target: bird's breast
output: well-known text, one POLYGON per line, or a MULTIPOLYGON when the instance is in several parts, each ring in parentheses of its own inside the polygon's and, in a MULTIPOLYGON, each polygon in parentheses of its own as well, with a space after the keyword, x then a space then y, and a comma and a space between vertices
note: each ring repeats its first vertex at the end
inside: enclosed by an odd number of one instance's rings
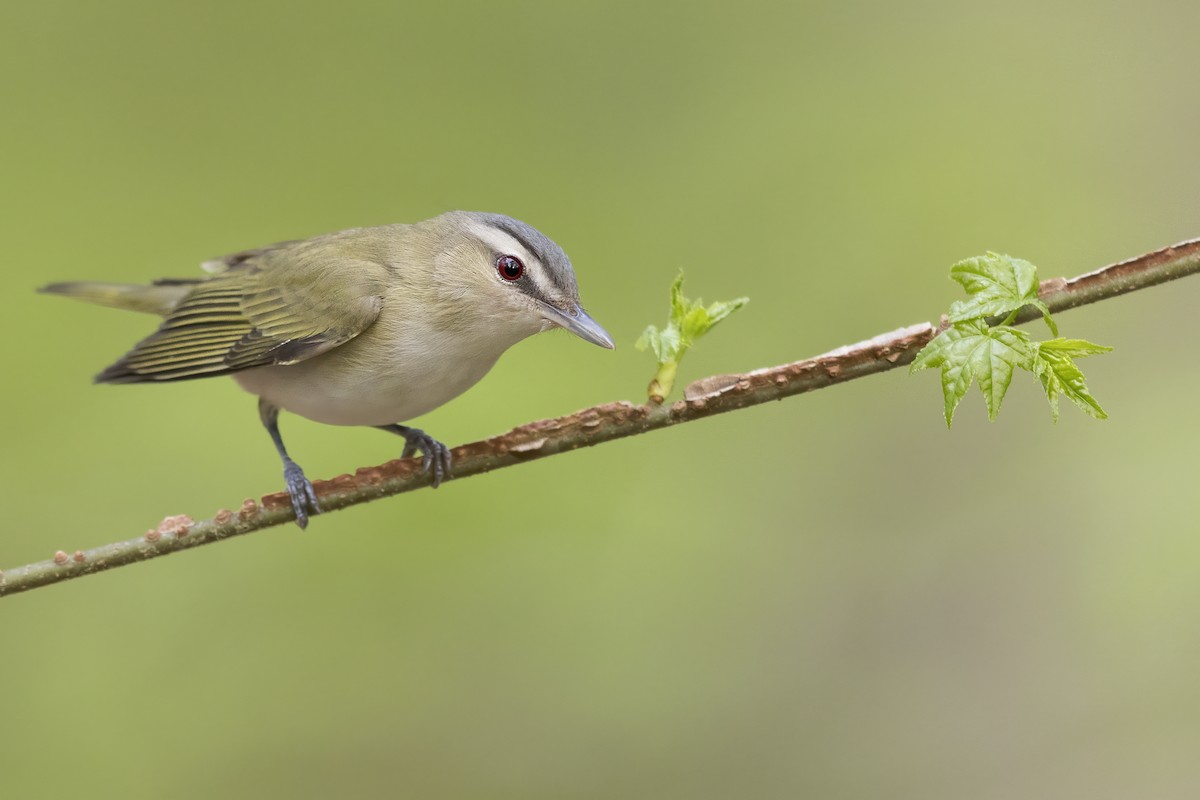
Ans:
POLYGON ((506 348, 515 342, 475 334, 467 330, 408 329, 400 333, 375 325, 358 337, 330 351, 297 364, 257 368, 234 374, 240 386, 284 409, 321 423, 339 425, 383 425, 407 421, 433 410, 470 388, 486 374, 506 348))

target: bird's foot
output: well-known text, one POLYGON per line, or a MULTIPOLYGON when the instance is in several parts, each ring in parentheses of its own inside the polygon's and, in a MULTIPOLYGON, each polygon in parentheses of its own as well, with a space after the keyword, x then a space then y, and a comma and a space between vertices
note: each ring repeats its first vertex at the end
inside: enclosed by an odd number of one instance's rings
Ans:
POLYGON ((431 476, 431 486, 436 489, 450 472, 451 466, 451 451, 446 445, 430 436, 420 429, 408 427, 404 427, 399 433, 405 438, 406 444, 402 453, 402 458, 412 457, 419 450, 423 455, 423 467, 425 472, 431 476))
POLYGON ((316 515, 322 512, 312 483, 308 480, 300 466, 288 458, 285 462, 284 476, 295 514, 296 522, 302 529, 307 527, 310 515, 316 515))

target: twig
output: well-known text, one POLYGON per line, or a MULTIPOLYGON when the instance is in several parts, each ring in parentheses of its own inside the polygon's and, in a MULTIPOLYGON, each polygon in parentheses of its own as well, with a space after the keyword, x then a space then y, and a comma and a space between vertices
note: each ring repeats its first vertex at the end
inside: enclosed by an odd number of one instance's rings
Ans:
MULTIPOLYGON (((558 418, 529 423, 502 435, 453 449, 453 478, 457 479, 818 389, 908 364, 939 330, 927 322, 897 330, 802 361, 740 374, 711 376, 688 385, 683 399, 668 405, 637 405, 626 402, 607 403, 558 418)), ((171 517, 140 537, 70 554, 60 550, 52 559, 0 572, 0 596, 13 594, 290 522, 294 516, 286 492, 264 496, 260 504, 248 499, 237 512, 222 510, 210 520, 195 522, 185 517, 171 517)), ((1041 283, 1038 293, 1054 313, 1200 272, 1200 242, 1198 238, 1070 279, 1055 278, 1041 283)), ((430 482, 417 461, 408 458, 314 484, 323 509, 331 511, 424 487, 430 482)), ((1041 316, 1029 307, 1017 319, 1024 323, 1041 316)))

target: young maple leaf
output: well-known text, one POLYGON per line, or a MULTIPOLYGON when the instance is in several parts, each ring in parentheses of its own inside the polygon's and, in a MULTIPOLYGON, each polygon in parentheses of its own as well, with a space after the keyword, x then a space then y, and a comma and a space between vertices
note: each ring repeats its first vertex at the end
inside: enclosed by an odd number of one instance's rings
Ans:
POLYGON ((1032 347, 1029 334, 1008 326, 990 327, 980 319, 958 323, 939 334, 917 355, 910 368, 910 373, 933 367, 940 367, 944 401, 944 413, 948 428, 952 423, 955 409, 968 390, 972 382, 977 381, 986 401, 989 419, 995 420, 1016 368, 1032 369, 1032 347))
POLYGON ((961 285, 972 296, 967 300, 952 303, 949 317, 952 322, 959 322, 991 316, 1010 316, 1003 324, 1008 324, 1018 311, 1028 304, 1040 310, 1053 335, 1057 336, 1058 332, 1045 303, 1038 298, 1038 283, 1036 267, 1026 260, 990 252, 985 255, 962 260, 951 267, 950 278, 961 285))
POLYGON ((1087 389, 1082 372, 1075 364, 1073 359, 1108 352, 1113 348, 1094 344, 1084 340, 1061 338, 1035 344, 1033 355, 1033 370, 1045 389, 1054 421, 1059 417, 1059 393, 1064 394, 1081 410, 1098 419, 1107 419, 1107 414, 1087 389))

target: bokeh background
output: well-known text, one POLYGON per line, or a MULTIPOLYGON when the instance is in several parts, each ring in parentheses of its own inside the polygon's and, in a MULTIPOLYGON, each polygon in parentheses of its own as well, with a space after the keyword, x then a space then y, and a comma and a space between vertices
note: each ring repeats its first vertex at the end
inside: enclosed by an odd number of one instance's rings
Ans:
MULTIPOLYGON (((756 797, 1055 798, 1195 797, 1200 788, 1200 552, 1196 466, 1200 278, 1063 314, 1061 329, 1117 348, 1085 368, 1111 420, 1097 423, 1068 405, 1058 425, 1025 375, 991 425, 975 392, 947 433, 935 376, 895 373, 326 516, 305 532, 281 528, 0 602, 0 775, 11 796, 169 797, 678 798, 756 797)), ((668 283, 684 267, 690 295, 753 300, 687 359, 681 379, 783 363, 938 315, 959 293, 945 276, 953 261, 991 248, 1033 260, 1046 276, 1073 274, 1200 234, 1200 110, 1193 2, 488 3, 11 1, 0 6, 3 261, 0 567, 136 535, 171 512, 202 516, 281 487, 278 463, 249 398, 227 380, 154 387, 92 387, 90 377, 152 328, 154 320, 32 294, 44 281, 192 276, 200 260, 246 247, 353 226, 422 219, 453 207, 506 211, 546 230, 573 255, 587 306, 620 343, 612 354, 557 333, 522 343, 472 392, 418 422, 452 445, 606 400, 639 398, 654 366, 631 345, 646 323, 664 321, 668 283)), ((396 457, 399 442, 374 431, 330 428, 286 417, 284 435, 310 476, 330 476, 396 457)))

